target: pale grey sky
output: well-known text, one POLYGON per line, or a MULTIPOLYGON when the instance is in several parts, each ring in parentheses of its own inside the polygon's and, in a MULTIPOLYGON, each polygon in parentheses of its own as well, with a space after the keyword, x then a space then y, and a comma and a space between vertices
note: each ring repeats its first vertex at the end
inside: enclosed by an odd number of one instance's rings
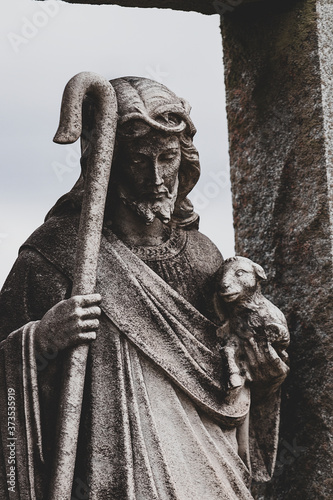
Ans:
POLYGON ((202 219, 200 229, 214 241, 226 257, 234 254, 229 175, 221 40, 218 15, 211 16, 154 9, 135 9, 107 6, 73 5, 61 2, 34 2, 30 0, 2 0, 0 25, 2 36, 1 52, 2 68, 1 88, 2 104, 1 123, 2 165, 0 228, 1 286, 17 255, 18 248, 35 228, 41 224, 46 213, 58 198, 72 187, 79 174, 79 144, 67 146, 55 145, 52 140, 58 124, 62 92, 67 81, 79 71, 94 71, 110 79, 127 75, 137 75, 159 80, 180 96, 185 97, 192 106, 192 118, 198 130, 194 140, 200 154, 202 173, 200 181, 190 197, 202 219))

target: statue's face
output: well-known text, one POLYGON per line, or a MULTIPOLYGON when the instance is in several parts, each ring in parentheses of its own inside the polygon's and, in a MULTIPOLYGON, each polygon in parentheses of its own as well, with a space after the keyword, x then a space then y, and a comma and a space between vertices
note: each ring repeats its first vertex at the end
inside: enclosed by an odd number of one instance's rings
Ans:
POLYGON ((118 180, 119 184, 118 193, 125 203, 133 208, 149 225, 157 217, 165 223, 169 222, 173 211, 178 189, 178 174, 181 161, 181 151, 179 138, 174 135, 167 135, 153 130, 143 136, 133 139, 121 144, 118 157, 118 180))

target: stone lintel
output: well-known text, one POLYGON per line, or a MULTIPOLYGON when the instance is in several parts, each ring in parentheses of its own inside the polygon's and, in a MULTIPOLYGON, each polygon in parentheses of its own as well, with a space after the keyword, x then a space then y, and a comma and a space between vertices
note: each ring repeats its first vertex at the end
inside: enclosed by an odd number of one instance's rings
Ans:
MULTIPOLYGON (((240 8, 244 5, 269 0, 64 0, 65 2, 75 4, 106 5, 117 5, 125 7, 150 8, 169 9, 181 11, 193 11, 208 15, 217 14, 224 15, 224 13, 228 13, 240 8)), ((36 0, 39 1, 49 1, 47 0, 36 0)))
MULTIPOLYGON (((217 11, 213 4, 215 0, 63 0, 68 3, 79 4, 104 5, 102 4, 117 5, 127 7, 150 8, 170 9, 184 11, 195 11, 204 14, 216 14, 217 11)), ((221 3, 227 0, 222 0, 217 3, 221 3)), ((37 0, 40 1, 48 1, 46 0, 37 0)))

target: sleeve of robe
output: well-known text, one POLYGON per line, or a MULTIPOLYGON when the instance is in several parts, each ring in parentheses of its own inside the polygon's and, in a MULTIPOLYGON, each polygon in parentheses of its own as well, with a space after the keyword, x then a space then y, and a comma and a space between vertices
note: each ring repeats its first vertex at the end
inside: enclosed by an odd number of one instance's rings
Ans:
POLYGON ((44 353, 35 353, 33 335, 37 323, 50 308, 61 300, 70 296, 71 284, 67 278, 38 253, 31 249, 24 249, 20 254, 4 285, 0 295, 0 426, 1 431, 0 448, 0 490, 2 499, 41 500, 44 496, 43 488, 44 478, 48 471, 55 432, 55 420, 57 412, 57 404, 61 377, 57 376, 62 362, 62 356, 55 351, 44 353), (8 432, 8 416, 7 411, 8 389, 15 390, 15 440, 8 432), (15 487, 10 489, 9 476, 10 443, 15 443, 15 487), (47 426, 42 425, 47 422, 47 426))

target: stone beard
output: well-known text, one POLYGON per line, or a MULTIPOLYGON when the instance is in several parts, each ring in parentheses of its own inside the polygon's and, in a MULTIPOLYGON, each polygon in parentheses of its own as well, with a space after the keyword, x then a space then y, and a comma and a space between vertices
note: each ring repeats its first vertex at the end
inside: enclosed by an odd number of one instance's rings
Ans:
POLYGON ((122 200, 124 204, 128 206, 136 212, 140 216, 144 218, 146 224, 149 225, 154 221, 156 217, 166 224, 170 221, 172 214, 174 210, 175 204, 177 198, 179 182, 178 177, 170 193, 169 189, 165 185, 160 189, 156 190, 156 197, 142 196, 141 199, 137 199, 130 193, 130 189, 126 188, 123 184, 117 187, 118 196, 122 200))

